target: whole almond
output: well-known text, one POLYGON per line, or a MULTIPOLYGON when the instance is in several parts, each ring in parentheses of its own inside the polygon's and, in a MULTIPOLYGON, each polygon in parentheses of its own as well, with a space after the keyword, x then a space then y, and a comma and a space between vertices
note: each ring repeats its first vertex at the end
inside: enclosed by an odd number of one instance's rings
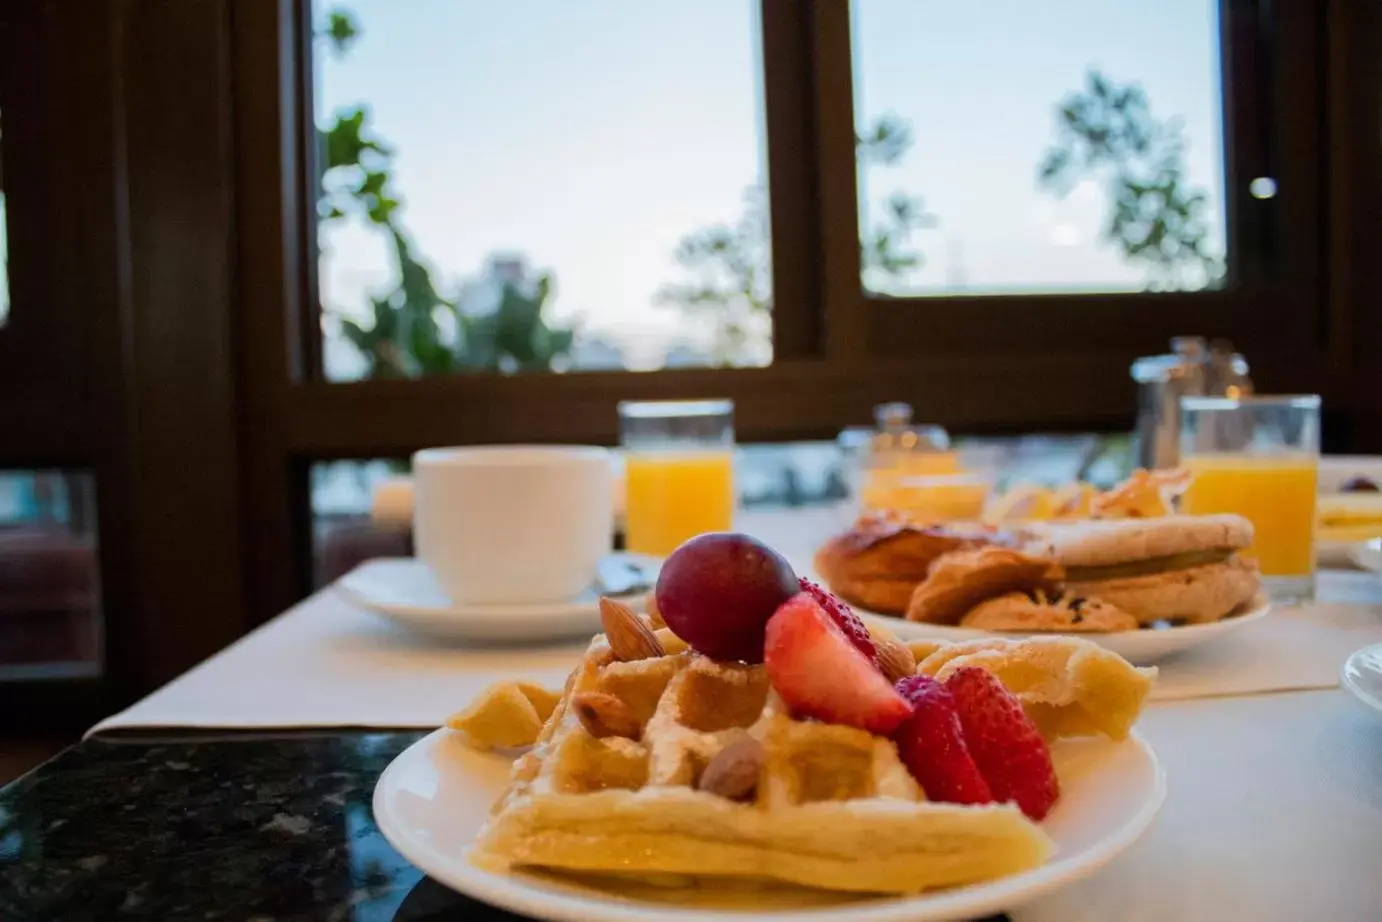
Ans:
POLYGON ((664 656, 665 651, 653 632, 637 613, 624 603, 602 596, 599 601, 602 624, 611 650, 619 661, 631 661, 664 656))
POLYGON ((637 720, 627 705, 615 696, 599 692, 578 692, 571 697, 571 704, 579 720, 590 735, 597 738, 616 736, 639 739, 641 729, 637 720))
POLYGON ((917 662, 910 649, 892 632, 883 626, 870 622, 865 625, 876 647, 876 659, 880 669, 890 682, 895 682, 902 678, 915 674, 917 662))
POLYGON ((746 800, 752 797, 757 787, 763 764, 764 755, 762 743, 745 733, 720 750, 707 764, 697 785, 700 790, 733 800, 746 800))
POLYGON ((910 649, 898 640, 875 637, 876 659, 880 669, 889 682, 895 683, 902 678, 914 675, 916 671, 916 661, 910 649))

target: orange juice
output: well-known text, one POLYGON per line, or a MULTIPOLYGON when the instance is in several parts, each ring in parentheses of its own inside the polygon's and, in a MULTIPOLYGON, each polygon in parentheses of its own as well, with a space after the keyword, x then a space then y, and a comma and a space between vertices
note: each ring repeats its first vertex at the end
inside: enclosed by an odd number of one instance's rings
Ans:
POLYGON ((989 492, 988 482, 962 471, 957 453, 950 451, 896 451, 882 454, 865 473, 860 496, 862 508, 869 511, 893 511, 905 513, 920 522, 941 522, 955 520, 976 520, 980 517, 989 492))
POLYGON ((704 532, 729 530, 732 525, 735 498, 733 480, 733 457, 730 451, 630 452, 625 461, 626 506, 625 513, 626 548, 631 552, 665 556, 686 540, 704 532))
POLYGON ((1317 459, 1303 455, 1268 457, 1223 454, 1191 456, 1182 459, 1182 464, 1196 474, 1181 501, 1181 511, 1191 514, 1236 513, 1249 519, 1254 525, 1254 543, 1249 555, 1256 558, 1265 576, 1307 576, 1314 572, 1317 480, 1317 459))
POLYGON ((862 495, 863 509, 873 511, 893 511, 905 513, 919 523, 946 522, 960 520, 978 521, 981 517, 990 492, 990 484, 984 479, 969 475, 943 475, 927 477, 902 477, 872 482, 864 487, 862 495))

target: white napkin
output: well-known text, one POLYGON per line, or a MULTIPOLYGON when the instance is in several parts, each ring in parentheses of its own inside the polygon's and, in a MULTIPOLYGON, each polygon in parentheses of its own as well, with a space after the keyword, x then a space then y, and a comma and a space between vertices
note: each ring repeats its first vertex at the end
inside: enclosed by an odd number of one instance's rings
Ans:
POLYGON ((1276 691, 1332 688, 1337 685, 1340 667, 1351 652, 1369 644, 1382 643, 1382 606, 1344 603, 1319 603, 1307 606, 1274 610, 1260 621, 1159 663, 1159 676, 1151 694, 1154 701, 1253 694, 1276 691))

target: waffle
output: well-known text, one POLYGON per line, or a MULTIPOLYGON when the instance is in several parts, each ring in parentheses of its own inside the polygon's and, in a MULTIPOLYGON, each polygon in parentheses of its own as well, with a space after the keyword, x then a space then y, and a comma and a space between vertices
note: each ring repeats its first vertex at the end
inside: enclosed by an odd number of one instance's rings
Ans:
MULTIPOLYGON (((900 760, 893 742, 851 727, 794 719, 769 684, 765 667, 713 661, 688 650, 631 660, 619 660, 604 635, 595 637, 530 750, 516 761, 510 780, 471 856, 478 865, 500 868, 519 866, 647 879, 748 878, 860 893, 906 893, 991 879, 1041 865, 1054 848, 1048 836, 1013 805, 964 806, 929 802, 900 760)), ((1087 643, 1062 637, 1077 653, 1021 658, 1028 695, 1052 714, 1075 713, 1080 719, 1048 720, 1046 726, 1098 732, 1097 701, 1076 695, 1041 669, 1067 668, 1087 643)), ((937 670, 962 663, 963 656, 940 660, 943 648, 927 656, 937 670)), ((1150 683, 1150 676, 1124 664, 1124 683, 1150 683)), ((1005 641, 1016 658, 1027 641, 1005 641)), ((995 657, 993 643, 970 652, 995 657)), ((1107 725, 1127 733, 1120 716, 1107 725)))

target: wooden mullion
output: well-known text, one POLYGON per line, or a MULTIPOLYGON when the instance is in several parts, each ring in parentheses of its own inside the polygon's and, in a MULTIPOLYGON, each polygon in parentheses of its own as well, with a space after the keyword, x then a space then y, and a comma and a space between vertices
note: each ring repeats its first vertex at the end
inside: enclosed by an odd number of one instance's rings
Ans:
POLYGON ((310 74, 310 11, 305 0, 257 0, 233 5, 232 24, 239 251, 239 277, 241 485, 245 496, 254 498, 242 505, 240 527, 255 538, 246 545, 250 622, 261 623, 301 597, 307 552, 302 536, 309 523, 304 474, 290 452, 285 421, 301 387, 310 385, 320 353, 303 349, 303 341, 314 342, 320 333, 307 333, 318 314, 307 307, 315 296, 308 267, 314 253, 315 212, 309 208, 315 184, 305 146, 314 129, 306 80, 310 74))
POLYGON ((832 362, 856 362, 867 356, 869 328, 861 276, 856 140, 850 2, 810 2, 816 134, 814 139, 820 202, 820 224, 816 229, 820 242, 821 259, 820 284, 824 304, 825 354, 832 362))
POLYGON ((815 117, 810 6, 793 0, 761 0, 762 76, 768 200, 770 219, 773 302, 773 349, 775 361, 819 357, 824 349, 820 276, 820 240, 815 230, 820 224, 817 164, 814 145, 815 117))

